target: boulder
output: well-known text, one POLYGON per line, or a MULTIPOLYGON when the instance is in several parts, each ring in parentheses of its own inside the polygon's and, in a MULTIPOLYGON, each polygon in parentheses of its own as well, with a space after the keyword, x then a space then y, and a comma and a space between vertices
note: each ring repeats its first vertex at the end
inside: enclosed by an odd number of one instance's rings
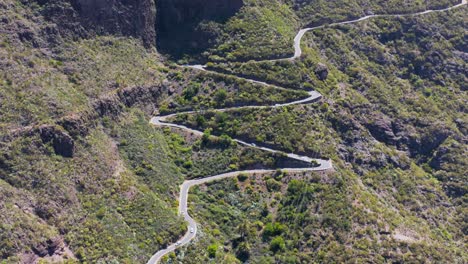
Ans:
POLYGON ((79 114, 73 114, 63 118, 57 122, 57 124, 64 128, 73 138, 77 138, 79 136, 85 136, 89 133, 89 128, 95 126, 92 122, 93 117, 89 114, 85 112, 83 114, 83 112, 79 114))
MULTIPOLYGON (((37 257, 42 257, 40 258, 51 256, 59 256, 63 255, 65 250, 66 246, 62 237, 58 236, 46 240, 41 242, 32 248, 33 253, 37 256, 36 258, 32 255, 28 256, 29 258, 34 260, 38 258, 37 257)), ((33 262, 26 262, 29 263, 35 263, 33 262)))

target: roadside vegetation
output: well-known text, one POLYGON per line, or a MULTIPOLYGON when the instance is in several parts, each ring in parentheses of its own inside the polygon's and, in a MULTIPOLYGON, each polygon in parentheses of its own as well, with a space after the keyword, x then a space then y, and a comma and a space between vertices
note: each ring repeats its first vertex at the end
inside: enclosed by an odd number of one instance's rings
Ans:
POLYGON ((190 212, 200 223, 197 238, 190 246, 181 250, 183 254, 169 256, 166 264, 181 261, 188 263, 218 263, 222 262, 235 263, 289 263, 340 262, 367 262, 384 263, 390 261, 410 262, 414 261, 455 262, 463 257, 463 253, 457 244, 445 244, 447 237, 443 238, 440 234, 447 231, 433 227, 430 221, 423 220, 410 212, 398 209, 392 200, 387 200, 366 188, 360 183, 359 176, 339 168, 334 174, 314 173, 287 174, 280 171, 272 175, 258 175, 234 178, 207 184, 193 189, 190 204, 190 212))
POLYGON ((190 69, 186 69, 182 72, 173 71, 168 76, 173 83, 169 89, 172 94, 162 102, 158 110, 161 115, 175 112, 179 112, 198 109, 198 110, 249 105, 269 105, 279 103, 283 103, 307 98, 308 94, 303 91, 295 91, 283 89, 276 87, 266 86, 249 82, 240 78, 227 75, 190 69))
POLYGON ((289 153, 294 152, 318 158, 323 157, 330 157, 337 151, 333 150, 335 146, 331 144, 338 135, 328 128, 331 124, 327 122, 326 117, 328 109, 317 105, 306 106, 295 106, 280 108, 252 109, 245 109, 222 112, 208 111, 204 113, 178 115, 174 118, 174 122, 194 127, 201 131, 209 129, 214 134, 220 135, 225 134, 235 138, 243 139, 248 142, 254 142, 259 145, 264 145, 280 149, 289 153))
MULTIPOLYGON (((235 64, 221 64, 212 67, 236 75, 240 74, 286 87, 298 88, 313 87, 325 95, 326 100, 324 104, 330 113, 331 121, 337 130, 356 130, 358 126, 364 126, 375 139, 407 153, 445 184, 448 193, 460 198, 467 190, 459 184, 464 181, 462 169, 466 164, 460 156, 463 136, 466 132, 466 116, 463 111, 466 95, 463 91, 466 82, 463 70, 464 61, 460 51, 466 45, 460 37, 463 33, 458 25, 463 23, 463 13, 468 9, 465 7, 451 12, 432 14, 413 18, 391 19, 374 19, 356 24, 314 31, 306 34, 303 46, 304 56, 295 62, 257 63, 247 63, 239 67, 235 64), (327 70, 327 78, 321 81, 316 69, 324 66, 327 70)), ((353 136, 349 133, 350 141, 353 136)))
POLYGON ((446 0, 438 1, 432 0, 426 1, 376 0, 370 0, 334 1, 327 1, 323 0, 315 1, 287 0, 304 25, 319 25, 327 23, 344 21, 353 19, 372 14, 405 14, 428 10, 429 9, 442 9, 460 3, 456 0, 446 0))

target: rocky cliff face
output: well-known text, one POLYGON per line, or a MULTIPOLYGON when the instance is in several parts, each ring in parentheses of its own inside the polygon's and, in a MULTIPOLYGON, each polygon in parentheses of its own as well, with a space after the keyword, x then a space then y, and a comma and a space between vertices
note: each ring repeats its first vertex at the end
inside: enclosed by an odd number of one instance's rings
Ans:
MULTIPOLYGON (((56 0, 35 0, 43 7, 40 11, 45 18, 53 22, 57 27, 45 35, 53 36, 51 40, 56 40, 62 37, 69 37, 74 38, 108 34, 129 36, 141 39, 147 47, 156 46, 156 32, 158 32, 160 48, 165 52, 172 53, 182 50, 202 49, 209 45, 208 39, 214 39, 211 35, 216 34, 216 30, 209 28, 203 29, 199 27, 201 22, 223 22, 237 12, 243 6, 243 0, 195 0, 191 1, 183 0, 163 0, 159 1, 151 0, 68 0, 64 1, 56 0)), ((28 1, 24 0, 24 4, 32 4, 28 1)))
POLYGON ((56 23, 62 36, 69 35, 83 37, 89 36, 95 34, 120 34, 126 36, 130 36, 142 39, 146 46, 150 46, 154 45, 156 37, 155 23, 156 17, 156 9, 154 0, 70 0, 66 1, 52 0, 38 0, 39 4, 45 6, 42 12, 44 17, 56 23))
MULTIPOLYGON (((38 36, 47 36, 48 43, 60 43, 61 38, 87 38, 97 35, 105 35, 110 34, 134 37, 142 40, 146 47, 156 46, 156 32, 158 32, 159 46, 168 53, 184 50, 196 49, 200 50, 209 46, 209 39, 214 39, 218 31, 213 25, 220 24, 236 13, 243 5, 243 0, 194 0, 190 1, 186 0, 78 0, 35 0, 41 7, 38 11, 44 18, 52 23, 40 32, 36 32, 38 36), (202 22, 212 26, 199 26, 202 22)), ((34 6, 31 1, 21 0, 26 5, 34 6)), ((31 42, 40 43, 42 41, 33 41, 35 36, 30 36, 31 42)))

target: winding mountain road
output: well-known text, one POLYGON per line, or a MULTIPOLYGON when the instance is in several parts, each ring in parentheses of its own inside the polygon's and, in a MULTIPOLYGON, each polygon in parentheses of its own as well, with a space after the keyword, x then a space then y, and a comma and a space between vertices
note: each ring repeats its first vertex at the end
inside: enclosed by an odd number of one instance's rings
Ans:
MULTIPOLYGON (((213 181, 222 179, 235 177, 240 174, 262 174, 275 172, 275 170, 245 170, 225 173, 201 179, 185 181, 180 187, 179 206, 179 215, 183 216, 188 225, 188 229, 185 235, 177 242, 160 251, 156 252, 147 263, 152 264, 158 263, 162 257, 189 243, 196 236, 197 230, 197 225, 194 219, 188 213, 188 194, 191 187, 213 181)), ((454 9, 466 5, 468 0, 463 0, 458 4, 444 9, 436 10, 428 10, 416 13, 408 14, 399 14, 369 15, 353 20, 328 24, 315 27, 301 29, 294 38, 294 53, 293 57, 271 60, 266 61, 294 60, 302 56, 301 43, 302 38, 306 32, 327 27, 354 23, 377 17, 395 17, 416 16, 436 12, 442 12, 454 9)), ((319 166, 304 168, 280 168, 284 171, 289 172, 322 171, 333 169, 332 160, 315 159, 305 156, 298 155, 293 153, 288 153, 264 147, 259 147, 254 144, 236 139, 232 139, 238 143, 250 147, 274 153, 282 153, 286 155, 290 158, 311 163, 315 162, 319 166)), ((273 106, 245 106, 213 110, 223 112, 236 109, 255 108, 255 109, 284 107, 284 106, 314 102, 322 97, 321 93, 312 90, 307 98, 283 104, 277 104, 273 106)), ((164 116, 156 116, 151 119, 150 123, 157 126, 165 126, 177 128, 185 130, 201 136, 203 132, 181 125, 170 123, 166 120, 178 114, 194 114, 198 111, 188 111, 182 113, 172 114, 164 116)), ((206 71, 206 65, 185 65, 185 67, 206 71)), ((277 87, 267 83, 249 79, 241 78, 253 83, 277 87)), ((280 87, 278 89, 286 89, 280 87)))
POLYGON ((302 51, 300 46, 302 38, 306 32, 313 30, 322 28, 348 24, 360 22, 372 18, 376 18, 381 17, 385 18, 400 17, 416 16, 423 15, 436 12, 443 12, 451 10, 462 6, 466 4, 468 0, 463 0, 458 4, 444 9, 434 10, 428 10, 420 12, 408 14, 392 14, 370 15, 366 16, 353 20, 322 25, 314 27, 306 28, 300 30, 294 39, 294 49, 295 51, 293 56, 289 58, 279 59, 275 61, 282 60, 294 60, 298 58, 302 55, 302 51))

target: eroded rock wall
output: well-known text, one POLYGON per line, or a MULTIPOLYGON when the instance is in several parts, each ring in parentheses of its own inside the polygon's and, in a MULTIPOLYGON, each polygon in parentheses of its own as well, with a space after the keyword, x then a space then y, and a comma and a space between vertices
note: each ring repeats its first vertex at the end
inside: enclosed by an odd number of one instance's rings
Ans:
POLYGON ((147 47, 155 45, 156 35, 155 23, 156 19, 156 5, 154 0, 69 0, 65 1, 55 0, 38 0, 38 3, 43 6, 42 15, 47 19, 55 23, 61 36, 82 37, 87 37, 99 34, 100 35, 110 34, 117 35, 129 36, 141 39, 147 47))

